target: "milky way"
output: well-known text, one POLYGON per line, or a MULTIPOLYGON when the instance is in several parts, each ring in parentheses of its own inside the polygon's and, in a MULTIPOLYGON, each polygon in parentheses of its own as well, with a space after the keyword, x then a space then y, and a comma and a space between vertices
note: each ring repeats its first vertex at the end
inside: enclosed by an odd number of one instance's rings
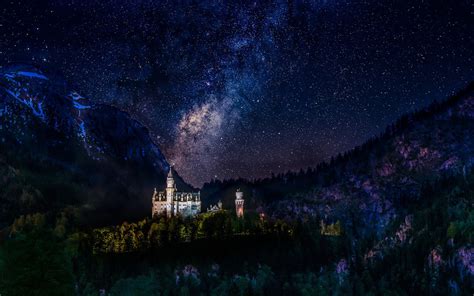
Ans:
MULTIPOLYGON (((188 165, 197 163, 196 170, 208 171, 214 169, 214 157, 211 155, 217 155, 222 148, 220 143, 226 131, 231 129, 231 124, 240 117, 239 113, 234 111, 235 109, 234 103, 229 98, 222 101, 213 98, 199 106, 196 106, 183 115, 177 126, 175 143, 170 151, 172 164, 180 168, 186 167, 188 165)), ((184 177, 192 178, 194 172, 184 171, 184 177)))
POLYGON ((0 65, 22 62, 38 65, 48 72, 62 77, 83 95, 102 103, 110 104, 126 111, 149 128, 153 138, 186 181, 198 186, 212 178, 261 177, 280 172, 309 167, 349 149, 380 133, 401 114, 421 108, 436 99, 440 100, 466 85, 474 76, 471 7, 469 1, 457 1, 448 7, 442 1, 263 1, 231 3, 212 1, 185 2, 141 0, 117 1, 52 1, 5 1, 1 3, 0 28, 0 65))

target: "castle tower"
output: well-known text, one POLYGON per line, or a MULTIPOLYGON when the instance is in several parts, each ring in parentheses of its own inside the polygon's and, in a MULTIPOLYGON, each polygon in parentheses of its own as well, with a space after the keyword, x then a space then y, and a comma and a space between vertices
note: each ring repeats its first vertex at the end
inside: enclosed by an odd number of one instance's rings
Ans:
POLYGON ((235 207, 236 205, 236 214, 239 218, 243 217, 244 213, 244 205, 243 192, 240 191, 240 189, 237 189, 236 194, 235 207))
POLYGON ((173 177, 172 170, 171 166, 167 177, 167 180, 166 195, 167 207, 168 216, 172 214, 174 210, 174 201, 173 201, 176 190, 176 185, 173 177))

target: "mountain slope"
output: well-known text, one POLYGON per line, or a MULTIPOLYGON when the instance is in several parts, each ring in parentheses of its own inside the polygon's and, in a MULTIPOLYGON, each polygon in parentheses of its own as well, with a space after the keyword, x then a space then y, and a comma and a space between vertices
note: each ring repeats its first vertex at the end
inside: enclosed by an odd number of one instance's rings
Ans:
POLYGON ((346 227, 361 232, 374 232, 380 235, 392 219, 402 214, 400 210, 412 200, 417 198, 425 184, 432 182, 445 175, 459 174, 467 171, 474 165, 474 88, 471 84, 465 91, 441 104, 436 103, 425 110, 402 118, 397 124, 389 128, 384 135, 333 161, 330 165, 302 178, 312 178, 313 187, 310 191, 297 194, 298 198, 286 199, 273 208, 278 215, 297 215, 304 214, 315 215, 332 220, 339 219, 347 223, 346 227), (331 176, 330 181, 322 181, 323 177, 331 176))
POLYGON ((345 154, 337 156, 328 163, 321 163, 317 168, 297 173, 289 173, 251 182, 243 180, 214 181, 204 185, 202 192, 203 198, 213 203, 222 198, 225 207, 233 207, 234 192, 238 188, 242 189, 246 198, 246 208, 264 207, 266 212, 271 215, 291 219, 307 216, 317 217, 329 221, 341 220, 344 224, 346 229, 362 235, 375 234, 381 236, 388 225, 396 218, 404 215, 404 210, 412 201, 417 199, 424 186, 446 175, 461 174, 471 169, 474 163, 474 83, 457 95, 441 103, 434 103, 426 109, 404 116, 396 123, 388 128, 384 134, 345 154))
POLYGON ((50 77, 34 67, 21 65, 4 68, 0 75, 0 169, 4 171, 0 194, 1 204, 0 225, 10 222, 16 215, 36 211, 43 211, 70 205, 75 205, 94 211, 99 211, 102 220, 138 217, 148 214, 150 195, 154 186, 161 186, 169 166, 164 156, 150 138, 147 129, 124 112, 107 105, 95 104, 78 93, 70 90, 66 84, 56 77, 50 77))

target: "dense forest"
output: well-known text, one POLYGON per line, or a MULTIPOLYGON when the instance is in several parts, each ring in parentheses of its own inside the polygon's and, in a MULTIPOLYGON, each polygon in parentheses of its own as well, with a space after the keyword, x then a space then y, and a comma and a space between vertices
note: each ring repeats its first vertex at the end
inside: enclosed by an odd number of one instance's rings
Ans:
POLYGON ((79 229, 75 226, 73 212, 66 210, 56 216, 40 214, 27 215, 16 219, 0 249, 0 291, 5 295, 115 295, 369 295, 472 295, 474 282, 472 277, 473 259, 474 210, 474 174, 446 177, 425 185, 419 196, 401 209, 402 215, 392 223, 384 237, 380 239, 375 237, 361 238, 336 223, 327 225, 320 219, 302 217, 297 221, 274 220, 251 212, 242 219, 235 218, 235 213, 228 211, 204 214, 195 219, 157 217, 110 227, 79 229))

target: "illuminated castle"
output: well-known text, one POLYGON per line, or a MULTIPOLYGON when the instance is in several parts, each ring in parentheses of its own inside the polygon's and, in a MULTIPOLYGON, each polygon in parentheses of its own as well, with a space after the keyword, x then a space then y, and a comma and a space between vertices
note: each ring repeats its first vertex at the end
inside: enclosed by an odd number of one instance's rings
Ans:
POLYGON ((239 188, 236 192, 235 207, 236 205, 236 214, 239 218, 243 217, 244 213, 244 205, 243 192, 239 191, 241 190, 239 188))
POLYGON ((163 214, 165 214, 169 217, 174 215, 191 216, 195 216, 201 212, 201 207, 200 192, 178 192, 176 186, 171 167, 167 177, 167 186, 165 190, 158 192, 155 187, 152 199, 152 216, 163 214))

